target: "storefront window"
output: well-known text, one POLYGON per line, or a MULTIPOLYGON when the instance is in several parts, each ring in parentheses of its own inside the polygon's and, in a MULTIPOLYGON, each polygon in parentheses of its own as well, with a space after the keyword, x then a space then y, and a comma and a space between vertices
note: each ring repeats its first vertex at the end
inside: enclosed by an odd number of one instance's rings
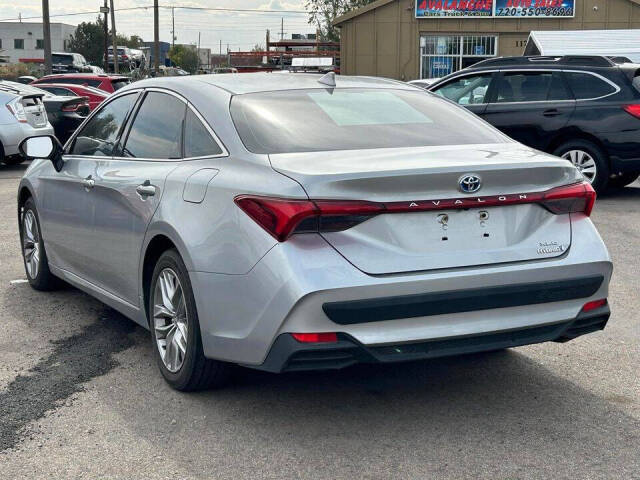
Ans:
POLYGON ((421 78, 439 78, 469 66, 484 59, 496 56, 497 36, 470 36, 448 35, 426 35, 420 37, 421 63, 421 78))

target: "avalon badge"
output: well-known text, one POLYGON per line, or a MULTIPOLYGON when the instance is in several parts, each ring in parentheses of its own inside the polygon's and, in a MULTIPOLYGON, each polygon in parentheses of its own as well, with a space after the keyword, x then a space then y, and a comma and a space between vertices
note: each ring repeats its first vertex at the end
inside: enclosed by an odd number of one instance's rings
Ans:
POLYGON ((482 185, 482 181, 480 177, 476 175, 469 174, 462 176, 459 180, 459 188, 461 192, 470 194, 479 191, 482 185))

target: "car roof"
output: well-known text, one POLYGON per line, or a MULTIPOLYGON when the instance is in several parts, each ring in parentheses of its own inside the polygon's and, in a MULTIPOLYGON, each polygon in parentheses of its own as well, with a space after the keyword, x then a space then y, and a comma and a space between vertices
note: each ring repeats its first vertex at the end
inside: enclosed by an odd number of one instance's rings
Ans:
POLYGON ((66 88, 68 89, 79 88, 90 91, 96 94, 102 94, 106 97, 109 96, 109 93, 99 89, 90 86, 74 84, 64 83, 46 82, 42 82, 37 84, 37 88, 49 87, 66 88))
POLYGON ((46 75, 37 80, 42 81, 43 79, 64 78, 77 78, 98 79, 102 80, 107 79, 114 80, 127 79, 128 77, 120 75, 97 74, 91 73, 73 73, 71 74, 54 74, 46 75))
MULTIPOLYGON (((196 82, 205 83, 222 89, 232 94, 241 94, 302 89, 308 89, 329 88, 317 81, 323 76, 316 74, 288 73, 274 73, 258 72, 256 73, 239 73, 200 75, 185 77, 166 77, 143 80, 132 84, 132 88, 146 86, 177 86, 186 82, 196 82)), ((336 88, 383 88, 414 90, 418 88, 396 80, 359 76, 347 76, 335 75, 336 88)))

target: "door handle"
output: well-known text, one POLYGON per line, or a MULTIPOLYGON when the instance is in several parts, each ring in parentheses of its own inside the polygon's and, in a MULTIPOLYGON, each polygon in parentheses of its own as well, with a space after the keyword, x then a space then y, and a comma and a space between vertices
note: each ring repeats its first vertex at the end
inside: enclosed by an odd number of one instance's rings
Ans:
POLYGON ((547 109, 549 110, 545 110, 543 113, 544 116, 549 117, 557 116, 562 114, 563 113, 556 109, 547 109))
POLYGON ((136 187, 136 191, 141 197, 145 197, 154 196, 156 192, 156 187, 150 184, 150 181, 147 180, 142 184, 136 187))
POLYGON ((95 187, 95 181, 90 174, 89 176, 88 176, 88 177, 82 180, 82 183, 85 189, 89 190, 95 187))

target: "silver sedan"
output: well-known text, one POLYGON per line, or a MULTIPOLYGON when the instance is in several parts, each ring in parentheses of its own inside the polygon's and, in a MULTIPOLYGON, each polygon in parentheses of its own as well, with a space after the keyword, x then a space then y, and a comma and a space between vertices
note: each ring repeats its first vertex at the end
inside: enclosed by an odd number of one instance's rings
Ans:
POLYGON ((593 190, 571 163, 522 146, 459 106, 409 85, 381 79, 297 74, 231 74, 146 80, 124 87, 95 110, 63 148, 50 137, 31 137, 20 148, 33 161, 20 184, 17 202, 27 279, 36 290, 51 290, 62 280, 80 288, 148 329, 161 373, 175 389, 190 390, 222 385, 232 363, 275 372, 342 368, 358 362, 396 362, 504 348, 547 341, 564 341, 604 328, 610 313, 606 300, 612 267, 608 252, 589 217, 596 198, 593 190))

